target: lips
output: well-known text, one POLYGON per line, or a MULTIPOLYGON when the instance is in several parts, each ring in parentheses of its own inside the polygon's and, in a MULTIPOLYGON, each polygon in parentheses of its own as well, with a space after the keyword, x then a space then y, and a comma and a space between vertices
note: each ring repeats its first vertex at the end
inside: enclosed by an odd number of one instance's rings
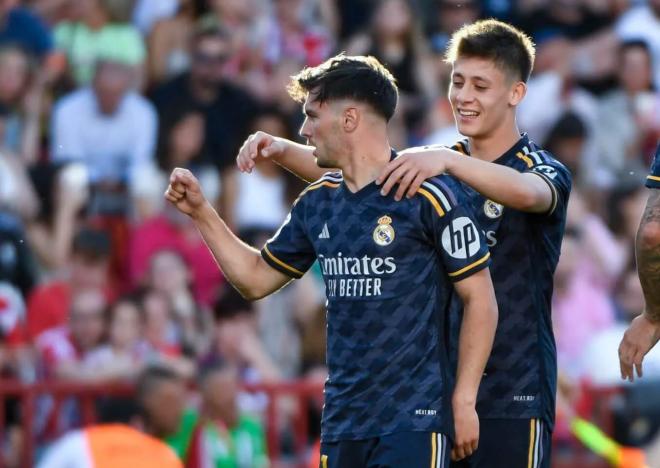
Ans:
POLYGON ((464 109, 458 109, 458 114, 462 117, 470 118, 479 116, 481 114, 477 111, 464 109))

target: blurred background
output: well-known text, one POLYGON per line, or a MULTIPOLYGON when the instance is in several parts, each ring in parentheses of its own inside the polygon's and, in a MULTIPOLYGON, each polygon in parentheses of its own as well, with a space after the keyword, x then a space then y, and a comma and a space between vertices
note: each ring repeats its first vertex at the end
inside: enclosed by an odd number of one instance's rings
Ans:
POLYGON ((313 271, 274 296, 252 303, 245 302, 227 284, 193 225, 163 202, 168 174, 176 166, 188 167, 201 179, 205 193, 240 237, 258 248, 279 225, 303 184, 277 166, 264 160, 250 176, 237 172, 233 161, 243 140, 256 129, 295 139, 303 118, 299 108, 286 94, 285 83, 304 65, 316 65, 337 52, 374 55, 391 69, 401 89, 400 105, 390 127, 395 148, 431 143, 452 144, 458 139, 446 94, 450 70, 443 62, 443 51, 453 30, 478 18, 496 17, 522 28, 537 44, 536 66, 518 114, 519 127, 571 169, 574 183, 561 259, 556 274, 553 314, 561 376, 554 458, 556 467, 608 466, 573 438, 569 422, 575 413, 588 418, 623 444, 645 448, 651 466, 660 467, 660 349, 648 354, 642 382, 624 385, 619 378, 617 347, 626 326, 644 307, 634 259, 633 240, 648 193, 642 185, 660 134, 660 0, 0 0, 0 373, 0 450, 3 467, 31 466, 57 437, 76 427, 126 413, 137 376, 158 384, 138 386, 144 427, 164 437, 184 458, 187 441, 174 433, 199 418, 224 422, 232 433, 217 432, 218 443, 233 437, 226 467, 312 466, 319 428, 325 355, 324 288, 319 271, 313 271))

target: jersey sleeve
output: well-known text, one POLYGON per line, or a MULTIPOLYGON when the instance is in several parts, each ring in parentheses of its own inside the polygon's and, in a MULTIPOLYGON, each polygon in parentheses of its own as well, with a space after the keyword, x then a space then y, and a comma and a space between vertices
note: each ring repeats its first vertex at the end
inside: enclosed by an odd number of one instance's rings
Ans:
POLYGON ((529 158, 533 163, 531 167, 526 171, 539 176, 548 184, 552 194, 552 200, 550 209, 546 212, 546 216, 551 216, 556 212, 563 213, 566 208, 572 185, 572 181, 570 171, 562 164, 554 159, 544 155, 530 154, 529 158))
POLYGON ((650 174, 647 176, 645 185, 649 188, 660 189, 660 143, 656 151, 652 165, 650 174))
POLYGON ((270 266, 284 274, 293 278, 301 278, 312 265, 316 258, 313 246, 308 237, 304 225, 304 199, 300 199, 293 207, 280 227, 273 237, 267 241, 261 252, 262 257, 270 266))
POLYGON ((483 232, 470 208, 467 196, 457 184, 452 187, 444 183, 438 177, 424 182, 417 194, 422 197, 422 221, 428 234, 443 262, 449 277, 454 282, 460 281, 489 266, 490 262, 490 253, 483 232))

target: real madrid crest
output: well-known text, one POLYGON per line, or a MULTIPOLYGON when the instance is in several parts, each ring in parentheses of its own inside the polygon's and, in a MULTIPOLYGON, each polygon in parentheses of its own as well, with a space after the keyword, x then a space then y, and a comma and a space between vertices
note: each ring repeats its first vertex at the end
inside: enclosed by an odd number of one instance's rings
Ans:
POLYGON ((392 218, 386 215, 378 219, 378 226, 374 230, 373 235, 373 239, 375 243, 381 246, 386 246, 392 243, 395 237, 395 233, 394 228, 391 226, 392 222, 392 218))
POLYGON ((497 203, 489 199, 484 203, 483 209, 485 214, 488 218, 495 219, 503 215, 503 205, 497 203))

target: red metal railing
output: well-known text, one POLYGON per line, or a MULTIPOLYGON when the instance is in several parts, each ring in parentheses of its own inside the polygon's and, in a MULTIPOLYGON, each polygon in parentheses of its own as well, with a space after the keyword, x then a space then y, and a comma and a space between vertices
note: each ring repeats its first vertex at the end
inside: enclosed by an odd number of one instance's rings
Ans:
MULTIPOLYGON (((0 441, 3 437, 6 429, 4 409, 7 398, 18 398, 21 408, 21 428, 24 435, 21 460, 21 466, 33 467, 36 444, 34 433, 37 397, 48 395, 54 399, 56 412, 64 399, 74 398, 79 402, 82 425, 94 424, 96 418, 95 399, 104 396, 130 396, 134 393, 132 386, 123 384, 87 384, 56 381, 38 383, 29 385, 10 380, 0 380, 0 441)), ((269 403, 266 409, 266 421, 268 450, 271 460, 278 460, 281 454, 280 447, 280 426, 278 422, 278 400, 283 397, 296 398, 297 408, 293 419, 294 439, 294 446, 300 466, 304 466, 302 459, 308 448, 308 424, 307 415, 312 399, 318 399, 322 394, 322 385, 303 381, 293 381, 273 384, 245 385, 244 389, 249 392, 259 392, 267 395, 269 403)), ((4 465, 0 458, 0 466, 4 465)))

